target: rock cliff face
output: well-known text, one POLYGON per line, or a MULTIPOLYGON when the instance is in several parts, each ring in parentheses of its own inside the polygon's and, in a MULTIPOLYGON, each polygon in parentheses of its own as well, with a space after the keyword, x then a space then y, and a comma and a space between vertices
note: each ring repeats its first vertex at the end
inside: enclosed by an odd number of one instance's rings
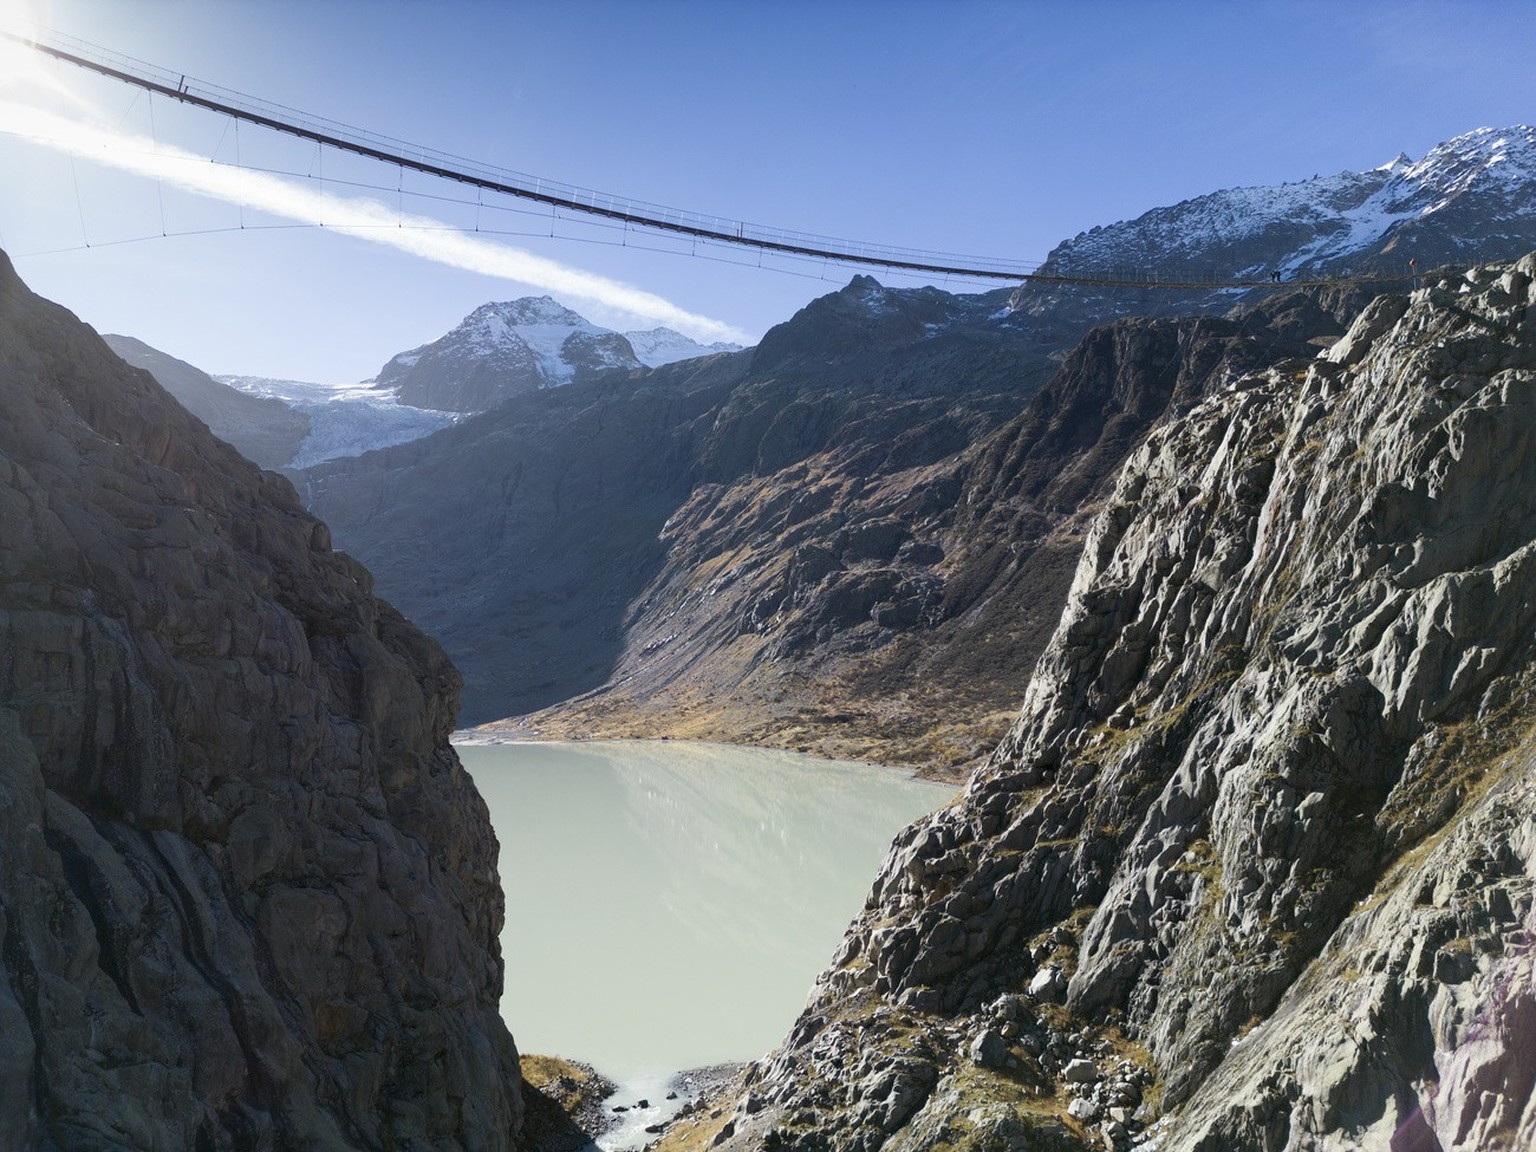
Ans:
POLYGON ((215 435, 236 447, 250 460, 264 468, 275 470, 288 466, 311 431, 311 418, 276 399, 247 395, 197 369, 130 336, 108 335, 102 337, 112 350, 130 364, 149 371, 166 390, 190 412, 204 422, 215 435))
POLYGON ((1536 256, 1372 302, 1323 358, 1232 380, 1134 450, 1090 529, 1061 624, 1034 671, 1019 720, 958 803, 898 837, 861 915, 784 1046, 754 1067, 734 1113, 710 1119, 724 1146, 845 1149, 1027 1148, 1104 1142, 1119 1148, 1160 1112, 1158 1149, 1528 1148, 1536 1128, 1529 1035, 1536 796, 1536 453, 1536 256))
POLYGON ((494 1149, 514 1146, 521 1110, 516 1050, 497 1012, 502 970, 496 942, 502 916, 494 838, 482 803, 447 743, 459 679, 439 649, 372 594, 369 573, 330 548, 327 529, 302 510, 288 482, 249 465, 66 312, 31 295, 0 256, 0 791, 0 1147, 88 1149, 494 1149))

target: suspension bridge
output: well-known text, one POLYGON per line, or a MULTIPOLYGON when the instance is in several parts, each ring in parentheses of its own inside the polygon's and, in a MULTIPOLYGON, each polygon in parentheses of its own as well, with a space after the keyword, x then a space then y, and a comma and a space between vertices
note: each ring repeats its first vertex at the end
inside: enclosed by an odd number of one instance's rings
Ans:
MULTIPOLYGON (((1223 277, 1213 271, 1203 276, 1160 276, 1156 269, 1070 274, 1043 273, 1036 262, 965 256, 832 238, 667 207, 519 173, 370 132, 186 77, 73 38, 35 39, 0 30, 0 37, 56 60, 181 103, 392 166, 522 200, 659 233, 668 233, 732 247, 843 264, 973 280, 1112 289, 1129 288, 1195 292, 1278 287, 1274 276, 1257 279, 1223 277)), ((1313 287, 1346 283, 1396 283, 1404 277, 1377 275, 1284 280, 1285 287, 1313 287)))

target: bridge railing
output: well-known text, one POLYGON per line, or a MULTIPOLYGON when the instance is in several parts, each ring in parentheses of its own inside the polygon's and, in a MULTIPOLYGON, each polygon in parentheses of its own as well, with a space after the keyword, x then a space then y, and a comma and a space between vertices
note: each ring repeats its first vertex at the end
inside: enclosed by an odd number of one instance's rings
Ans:
POLYGON ((56 36, 47 43, 0 31, 0 36, 76 65, 174 99, 387 163, 497 192, 645 228, 787 255, 942 275, 1062 286, 1159 289, 1192 292, 1227 292, 1269 287, 1325 285, 1343 280, 1388 284, 1401 280, 1408 288, 1442 273, 1438 270, 1421 274, 1376 272, 1272 280, 1267 272, 1248 280, 1245 272, 1224 274, 1214 268, 1163 267, 1047 269, 1037 262, 961 255, 843 239, 760 225, 733 218, 681 210, 526 174, 371 132, 180 75, 72 37, 56 36))
POLYGON ((844 239, 756 224, 739 219, 682 210, 527 174, 369 131, 187 77, 72 37, 55 35, 48 41, 22 41, 49 55, 176 99, 380 160, 503 193, 650 228, 773 251, 886 266, 1015 280, 1026 278, 1038 267, 1038 263, 979 256, 968 256, 844 239))

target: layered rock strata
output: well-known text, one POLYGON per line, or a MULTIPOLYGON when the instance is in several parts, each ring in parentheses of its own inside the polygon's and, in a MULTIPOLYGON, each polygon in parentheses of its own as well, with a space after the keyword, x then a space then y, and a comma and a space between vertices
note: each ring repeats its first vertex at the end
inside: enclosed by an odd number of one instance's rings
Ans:
POLYGON ((368 572, 330 547, 327 529, 302 509, 287 481, 250 465, 64 310, 31 295, 0 256, 0 964, 0 1147, 55 1149, 505 1149, 515 1145, 521 1110, 516 1050, 498 1013, 502 903, 487 812, 446 740, 455 720, 458 677, 438 647, 372 594, 368 572))
POLYGON ((1536 744, 1530 737, 1536 665, 1536 256, 1372 302, 1325 356, 1234 380, 1133 452, 1090 531, 1061 624, 1036 668, 1018 721, 958 803, 898 837, 861 915, 784 1046, 754 1067, 734 1111, 715 1120, 722 1146, 853 1150, 1128 1145, 1156 1118, 1159 1150, 1529 1147, 1531 915, 1536 862, 1536 744))

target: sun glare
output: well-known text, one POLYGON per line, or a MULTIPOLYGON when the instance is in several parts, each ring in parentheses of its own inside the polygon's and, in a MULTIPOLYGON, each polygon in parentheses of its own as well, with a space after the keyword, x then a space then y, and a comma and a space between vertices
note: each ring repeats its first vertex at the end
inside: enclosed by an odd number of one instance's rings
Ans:
POLYGON ((39 6, 29 0, 0 0, 0 91, 11 96, 45 93, 79 110, 90 110, 90 103, 60 78, 58 65, 43 54, 11 37, 27 40, 44 35, 38 20, 39 6))
POLYGON ((565 294, 676 328, 699 339, 744 342, 748 335, 723 322, 685 310, 658 295, 482 237, 452 231, 435 219, 413 215, 370 198, 338 196, 258 171, 210 162, 204 157, 155 140, 96 127, 26 104, 0 98, 0 132, 137 176, 162 181, 192 192, 391 247, 438 263, 565 294))

